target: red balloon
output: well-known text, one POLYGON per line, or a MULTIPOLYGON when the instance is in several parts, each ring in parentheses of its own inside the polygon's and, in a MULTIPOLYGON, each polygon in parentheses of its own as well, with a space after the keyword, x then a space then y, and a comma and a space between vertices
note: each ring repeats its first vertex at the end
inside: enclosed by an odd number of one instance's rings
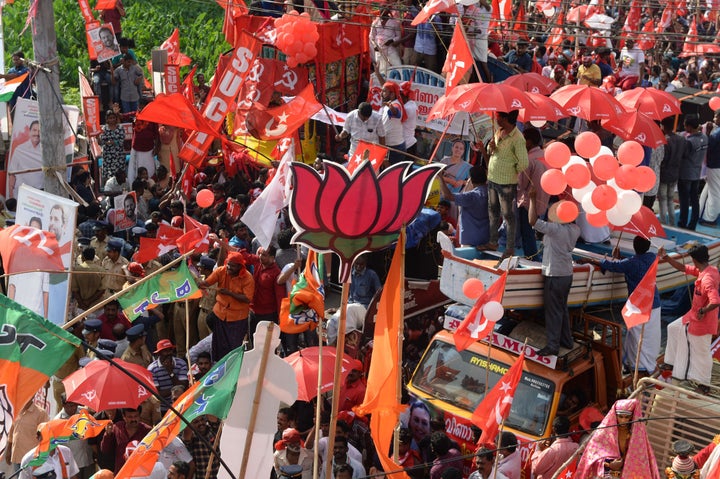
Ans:
POLYGON ((202 208, 206 208, 211 206, 215 202, 215 197, 211 189, 203 189, 197 193, 196 199, 197 205, 202 208))
POLYGON ((613 207, 617 201, 617 192, 611 186, 605 185, 600 185, 591 193, 592 202, 595 207, 601 210, 606 211, 613 207))
POLYGON ((611 155, 602 155, 594 159, 593 167, 593 171, 596 176, 601 180, 606 181, 613 178, 619 166, 617 160, 611 155))
POLYGON ((709 101, 709 107, 714 111, 716 111, 720 109, 720 97, 716 96, 713 96, 709 101))
POLYGON ((547 146, 544 153, 546 163, 550 166, 556 168, 561 168, 566 165, 570 158, 571 154, 569 147, 563 143, 557 141, 547 146))
POLYGON ((626 165, 637 166, 642 162, 644 155, 644 151, 642 145, 636 141, 630 140, 622 143, 618 149, 617 156, 620 163, 626 165))
POLYGON ((607 216, 605 211, 601 211, 594 214, 586 214, 586 218, 589 224, 596 227, 602 227, 608 224, 607 216))
POLYGON ((635 188, 637 183, 637 167, 625 164, 618 168, 615 174, 615 180, 618 187, 627 190, 631 190, 635 188))
POLYGON ((564 222, 570 222, 574 221, 578 217, 579 212, 578 206, 574 202, 570 201, 561 201, 557 208, 556 212, 559 219, 564 222))
POLYGON ((540 183, 544 191, 550 195, 558 195, 566 189, 567 185, 567 181, 565 175, 559 169, 549 169, 542 174, 540 183))
POLYGON ((585 158, 591 158, 599 153, 601 145, 601 141, 597 134, 591 131, 587 131, 579 134, 576 138, 574 144, 576 152, 581 156, 585 158))
POLYGON ((484 292, 484 285, 480 279, 476 278, 468 278, 463 284, 463 294, 467 297, 471 299, 476 299, 480 297, 484 292))
POLYGON ((647 166, 640 166, 635 169, 636 170, 634 175, 635 179, 635 185, 634 189, 638 191, 643 193, 648 191, 654 187, 656 182, 656 175, 653 169, 647 166))
POLYGON ((569 166, 565 172, 565 176, 567 180, 567 184, 573 188, 582 188, 588 185, 591 179, 590 169, 584 164, 576 163, 569 166))

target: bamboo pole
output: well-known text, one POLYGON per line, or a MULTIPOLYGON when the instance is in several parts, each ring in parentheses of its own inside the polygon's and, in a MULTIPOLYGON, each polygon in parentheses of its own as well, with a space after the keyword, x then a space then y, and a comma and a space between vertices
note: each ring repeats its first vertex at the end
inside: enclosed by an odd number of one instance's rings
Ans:
MULTIPOLYGON (((210 479, 211 474, 212 472, 213 464, 215 457, 215 450, 213 449, 210 456, 208 464, 206 468, 204 479, 210 479)), ((214 446, 217 445, 221 435, 224 423, 220 422, 213 444, 214 446)))
POLYGON ((322 353, 323 355, 323 321, 320 320, 317 328, 319 341, 318 346, 318 369, 317 392, 315 410, 315 427, 314 432, 315 436, 313 440, 314 441, 313 462, 313 479, 319 479, 319 459, 320 419, 322 411, 321 402, 322 370, 323 366, 322 353))
MULTIPOLYGON (((349 293, 350 281, 344 281, 342 289, 340 311, 338 326, 334 375, 335 378, 341 378, 341 369, 344 352, 347 306, 349 293)), ((328 457, 324 465, 325 469, 325 478, 332 478, 332 461, 331 457, 334 446, 336 434, 337 420, 339 405, 339 397, 340 381, 336 380, 333 387, 332 396, 332 404, 329 433, 326 452, 328 457)))
POLYGON ((639 364, 642 346, 644 335, 645 326, 646 322, 641 325, 641 330, 639 340, 638 339, 637 351, 635 360, 635 364, 633 380, 633 388, 636 389, 639 378, 639 364))
POLYGON ((269 321, 262 353, 263 354, 259 370, 248 428, 244 446, 242 462, 238 477, 238 479, 245 478, 250 451, 257 419, 258 411, 262 394, 265 375, 272 341, 272 335, 275 324, 269 321))
MULTIPOLYGON (((398 367, 399 373, 396 378, 396 396, 397 404, 402 404, 402 372, 403 356, 404 318, 405 268, 405 263, 406 251, 404 247, 401 253, 402 259, 400 278, 400 296, 399 301, 401 302, 400 309, 399 325, 397 338, 398 362, 398 367)), ((394 428, 393 441, 393 459, 396 464, 400 464, 399 455, 400 439, 399 437, 400 423, 394 428)), ((404 224, 400 234, 403 238, 405 235, 406 226, 404 224)))

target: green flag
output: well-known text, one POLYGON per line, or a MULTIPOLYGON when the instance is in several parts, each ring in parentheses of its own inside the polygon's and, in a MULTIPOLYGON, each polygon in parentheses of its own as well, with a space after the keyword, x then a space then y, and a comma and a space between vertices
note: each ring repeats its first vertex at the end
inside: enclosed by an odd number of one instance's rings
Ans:
POLYGON ((120 296, 118 300, 126 316, 131 322, 145 312, 161 304, 174 302, 187 299, 191 299, 198 290, 197 284, 188 269, 187 265, 184 260, 177 270, 164 272, 133 288, 127 294, 120 296))
POLYGON ((69 358, 80 344, 78 338, 23 306, 0 294, 0 420, 4 426, 0 430, 0 448, 4 448, 7 440, 7 432, 20 409, 48 380, 69 358))

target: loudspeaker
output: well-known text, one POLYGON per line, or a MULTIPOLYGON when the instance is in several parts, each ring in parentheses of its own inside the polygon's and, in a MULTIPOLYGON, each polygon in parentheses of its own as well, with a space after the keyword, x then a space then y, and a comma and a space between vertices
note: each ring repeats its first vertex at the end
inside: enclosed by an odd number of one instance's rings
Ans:
POLYGON ((698 115, 701 124, 708 121, 712 121, 714 113, 708 105, 710 98, 717 95, 713 93, 693 88, 688 87, 676 89, 670 93, 678 99, 681 103, 681 107, 682 113, 678 121, 678 130, 681 131, 683 130, 684 119, 685 115, 698 115))
POLYGON ((168 54, 167 50, 161 49, 153 49, 151 53, 152 67, 153 72, 158 73, 164 73, 164 68, 168 61, 168 54))

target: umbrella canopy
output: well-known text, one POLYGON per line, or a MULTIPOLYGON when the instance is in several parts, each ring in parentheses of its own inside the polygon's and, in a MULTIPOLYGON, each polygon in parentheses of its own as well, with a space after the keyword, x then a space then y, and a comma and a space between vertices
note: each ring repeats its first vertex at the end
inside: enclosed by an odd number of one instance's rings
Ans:
MULTIPOLYGON (((151 392, 110 362, 103 360, 95 360, 67 377, 63 381, 66 391, 67 400, 87 406, 96 411, 124 408, 136 408, 144 401, 151 396, 151 392)), ((144 367, 121 360, 113 360, 150 387, 152 391, 157 392, 153 382, 152 374, 144 367)))
POLYGON ((508 112, 514 110, 519 110, 532 103, 526 93, 515 87, 500 83, 473 83, 457 86, 448 94, 441 96, 428 114, 428 120, 443 118, 460 111, 471 113, 508 112))
POLYGON ((702 44, 697 44, 688 46, 688 49, 680 53, 678 57, 682 58, 694 56, 701 56, 711 54, 720 54, 720 45, 713 43, 704 43, 702 44))
POLYGON ((642 206, 639 211, 635 213, 627 224, 620 226, 610 225, 611 229, 626 232, 638 236, 642 236, 648 239, 655 237, 667 238, 667 235, 659 220, 653 211, 646 206, 642 206))
MULTIPOLYGON (((282 359, 292 366, 295 373, 298 385, 298 400, 309 401, 317 396, 318 371, 319 347, 307 347, 282 359)), ((332 390, 335 381, 334 374, 334 366, 336 351, 334 347, 324 346, 322 350, 322 381, 321 392, 326 392, 332 390)), ((351 369, 362 369, 361 362, 343 354, 340 382, 344 382, 351 369)))
POLYGON ((617 135, 624 140, 634 140, 643 145, 652 148, 656 148, 661 145, 667 143, 665 135, 655 121, 642 113, 634 111, 625 113, 613 119, 605 120, 601 122, 603 128, 617 135))
POLYGON ((625 112, 621 104, 612 96, 608 93, 598 88, 585 85, 567 85, 555 91, 550 97, 563 107, 563 108, 569 115, 579 117, 588 121, 608 119, 613 118, 625 112))
POLYGON ((532 105, 520 110, 518 118, 521 122, 537 121, 555 121, 568 116, 559 104, 553 100, 543 95, 536 93, 526 93, 530 98, 532 105))
POLYGON ((679 101, 671 94, 655 88, 635 88, 621 93, 615 98, 629 111, 637 111, 644 114, 650 118, 656 120, 661 120, 666 117, 681 114, 681 106, 679 101))
POLYGON ((513 86, 525 92, 534 93, 545 95, 549 95, 558 87, 558 83, 551 79, 534 72, 530 72, 511 76, 502 82, 501 84, 513 86))

